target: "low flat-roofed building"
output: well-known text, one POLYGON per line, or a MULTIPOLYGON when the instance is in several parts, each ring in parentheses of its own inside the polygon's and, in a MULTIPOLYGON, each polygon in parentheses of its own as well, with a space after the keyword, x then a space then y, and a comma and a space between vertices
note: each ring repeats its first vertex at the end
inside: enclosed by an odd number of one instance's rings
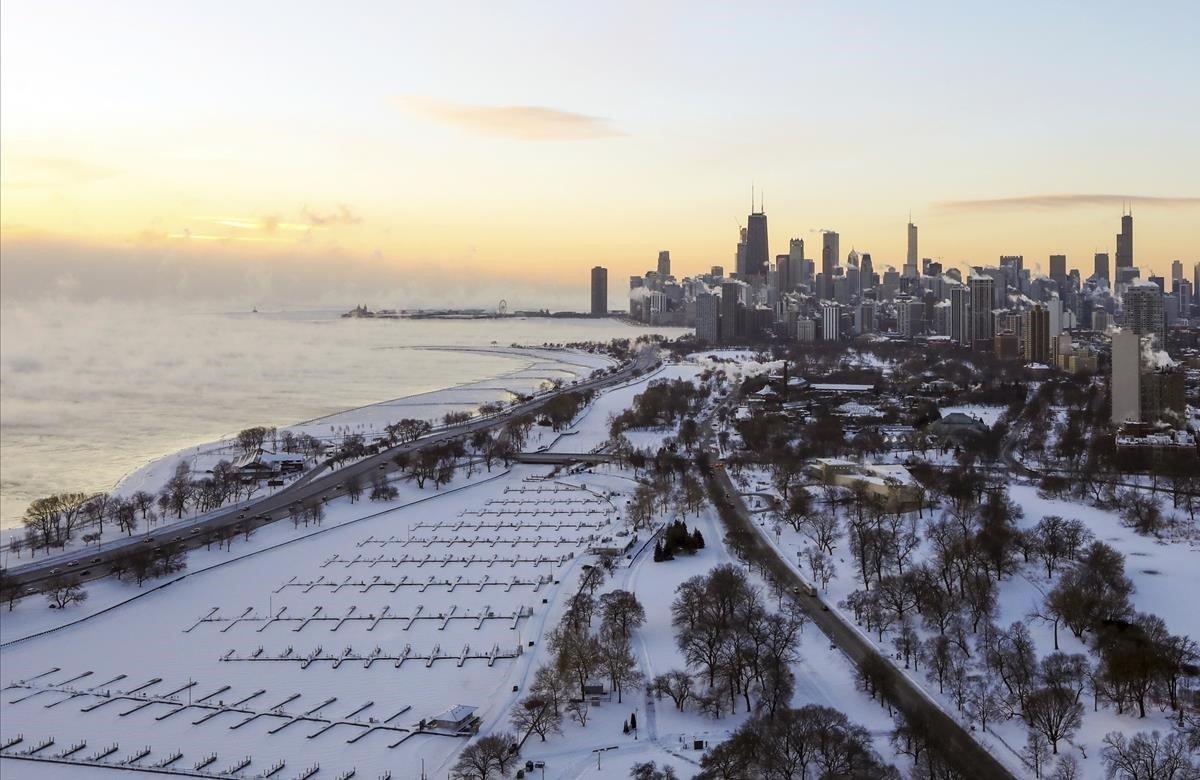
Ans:
POLYGON ((817 458, 811 462, 810 471, 824 483, 849 488, 859 485, 864 486, 869 494, 879 497, 889 509, 899 509, 910 511, 919 508, 922 498, 922 490, 905 466, 894 464, 866 464, 838 458, 817 458))
POLYGON ((820 394, 856 394, 869 393, 874 391, 875 385, 842 383, 811 383, 808 389, 812 392, 820 394))

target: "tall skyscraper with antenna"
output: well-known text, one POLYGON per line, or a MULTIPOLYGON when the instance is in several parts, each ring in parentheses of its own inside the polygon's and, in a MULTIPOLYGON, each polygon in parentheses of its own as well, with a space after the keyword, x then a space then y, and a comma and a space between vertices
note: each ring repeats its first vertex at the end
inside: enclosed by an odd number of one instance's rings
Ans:
POLYGON ((914 277, 918 275, 918 229, 916 225, 911 222, 911 214, 907 227, 907 251, 904 275, 910 277, 914 277))
POLYGON ((1131 210, 1126 214, 1124 208, 1121 220, 1121 231, 1116 237, 1115 269, 1133 267, 1134 263, 1133 256, 1133 221, 1131 210))
POLYGON ((748 217, 746 244, 746 273, 748 277, 755 277, 764 280, 769 276, 770 266, 770 257, 768 241, 767 220, 760 201, 758 211, 754 208, 752 188, 752 197, 751 212, 748 217))

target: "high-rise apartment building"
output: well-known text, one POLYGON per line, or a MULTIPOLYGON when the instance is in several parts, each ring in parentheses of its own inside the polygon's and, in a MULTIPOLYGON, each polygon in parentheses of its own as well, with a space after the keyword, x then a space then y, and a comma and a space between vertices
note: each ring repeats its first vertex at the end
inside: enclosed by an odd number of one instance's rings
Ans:
POLYGON ((720 319, 720 341, 727 343, 734 343, 744 335, 744 315, 739 316, 739 309, 745 309, 740 301, 740 297, 743 284, 736 281, 731 281, 721 284, 720 319))
POLYGON ((1133 267, 1134 263, 1133 252, 1133 220, 1131 214, 1123 214, 1121 220, 1121 232, 1117 234, 1116 239, 1115 268, 1119 269, 1133 267))
POLYGON ((991 276, 976 273, 971 275, 968 281, 970 293, 970 305, 971 337, 973 346, 978 349, 992 349, 994 345, 994 329, 993 306, 995 295, 995 282, 991 276))
POLYGON ((1051 363, 1052 358, 1050 350, 1051 339, 1050 330, 1050 311, 1044 306, 1038 303, 1025 313, 1026 320, 1024 326, 1024 357, 1026 361, 1047 365, 1051 363))
POLYGON ((970 305, 970 293, 969 288, 962 286, 955 286, 950 291, 950 329, 949 333, 951 340, 962 346, 970 346, 972 342, 971 332, 970 305))
POLYGON ((1126 290, 1122 299, 1124 315, 1123 328, 1139 335, 1154 335, 1157 340, 1156 348, 1161 349, 1165 348, 1165 321, 1162 289, 1154 282, 1138 282, 1130 285, 1126 290))
POLYGON ((703 343, 714 344, 719 343, 721 339, 720 318, 720 312, 721 298, 714 294, 705 292, 697 295, 696 333, 697 339, 703 343))
POLYGON ((606 316, 608 312, 607 294, 608 290, 608 282, 607 269, 597 265, 591 271, 591 315, 596 316, 606 316))
POLYGON ((821 332, 823 341, 835 341, 841 338, 841 306, 836 303, 828 302, 821 305, 822 328, 821 332))
POLYGON ((1114 425, 1140 421, 1140 379, 1141 345, 1140 336, 1127 328, 1112 332, 1111 365, 1111 420, 1114 425))

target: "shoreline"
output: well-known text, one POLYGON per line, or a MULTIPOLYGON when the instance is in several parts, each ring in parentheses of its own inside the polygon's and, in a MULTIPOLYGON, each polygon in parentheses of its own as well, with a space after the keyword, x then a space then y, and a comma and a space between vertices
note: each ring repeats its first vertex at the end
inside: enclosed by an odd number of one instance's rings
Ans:
MULTIPOLYGON (((367 410, 406 405, 454 406, 462 405, 435 399, 438 394, 476 390, 507 394, 510 398, 518 394, 511 386, 517 375, 550 358, 546 353, 553 352, 566 356, 590 354, 566 348, 452 345, 448 346, 428 345, 396 345, 379 349, 416 350, 436 352, 462 352, 510 359, 520 364, 505 371, 481 379, 456 383, 356 406, 347 407, 318 417, 292 422, 279 427, 280 431, 320 425, 340 417, 352 418, 340 424, 353 424, 353 418, 367 410), (431 398, 428 404, 404 403, 423 398, 431 398), (508 387, 486 387, 497 384, 508 387)), ((148 475, 161 465, 215 453, 232 445, 238 431, 229 431, 215 438, 191 443, 147 458, 138 465, 126 471, 101 492, 121 494, 141 488, 132 484, 141 475, 148 475)), ((7 545, 8 540, 23 532, 21 518, 17 517, 13 523, 0 525, 0 545, 7 545)), ((578 370, 561 369, 577 378, 585 378, 590 369, 585 363, 559 359, 558 366, 574 366, 578 370)), ((613 361, 605 356, 594 356, 611 366, 613 361)))

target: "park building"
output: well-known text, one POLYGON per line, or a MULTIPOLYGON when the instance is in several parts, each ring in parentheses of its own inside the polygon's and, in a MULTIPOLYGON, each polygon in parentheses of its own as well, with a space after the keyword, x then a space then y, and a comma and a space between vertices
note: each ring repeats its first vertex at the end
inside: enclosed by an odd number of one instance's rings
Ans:
POLYGON ((837 458, 815 458, 810 467, 812 474, 823 483, 852 489, 856 486, 864 487, 869 494, 878 498, 892 511, 911 511, 921 506, 922 492, 917 482, 904 466, 896 464, 865 464, 837 458))

